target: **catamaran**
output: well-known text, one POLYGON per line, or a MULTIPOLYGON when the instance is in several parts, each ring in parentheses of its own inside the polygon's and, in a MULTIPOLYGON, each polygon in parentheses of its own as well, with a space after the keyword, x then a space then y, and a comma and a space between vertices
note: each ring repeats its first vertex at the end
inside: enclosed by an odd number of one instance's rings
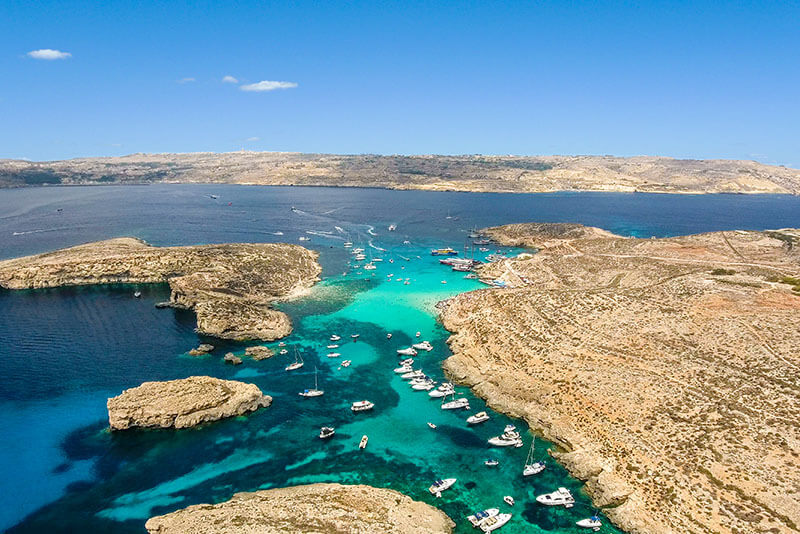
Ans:
POLYGON ((481 423, 486 421, 490 419, 489 415, 484 411, 482 411, 467 418, 467 423, 471 425, 481 423))
POLYGON ((514 425, 507 425, 504 430, 504 434, 488 439, 488 444, 499 447, 505 447, 510 446, 519 447, 523 446, 523 442, 520 436, 519 432, 517 432, 514 425))
POLYGON ((523 471, 523 476, 529 476, 537 474, 542 472, 546 467, 545 462, 541 461, 534 461, 534 452, 535 436, 529 449, 528 453, 523 471))
POLYGON ((448 478, 446 479, 439 479, 434 482, 429 488, 430 493, 438 497, 441 497, 441 492, 446 490, 453 486, 453 484, 458 480, 455 478, 448 478))
POLYGON ((362 400, 364 401, 359 401, 352 403, 351 408, 352 412, 366 411, 370 410, 374 408, 374 404, 367 400, 362 400))
POLYGON ((424 341, 420 343, 416 343, 412 345, 412 348, 419 350, 432 351, 433 347, 428 341, 424 341))
POLYGON ((500 528, 508 522, 512 516, 512 514, 498 514, 497 516, 491 517, 483 521, 480 525, 480 529, 485 533, 491 532, 500 528))
POLYGON ((468 521, 476 528, 485 520, 491 517, 493 517, 499 514, 499 509, 494 508, 479 511, 474 514, 467 517, 468 521))
POLYGON ((317 369, 315 366, 315 385, 313 389, 306 389, 302 392, 299 393, 299 395, 307 398, 314 397, 322 396, 324 393, 324 391, 318 389, 317 369))
POLYGON ((292 363, 285 367, 285 371, 292 371, 303 367, 304 363, 301 357, 295 346, 295 362, 292 363))
POLYGON ((536 501, 541 504, 548 506, 564 506, 567 508, 571 508, 575 502, 575 501, 571 493, 568 489, 561 487, 557 491, 547 494, 540 495, 536 497, 536 501))
POLYGON ((602 526, 602 523, 600 519, 597 515, 592 515, 594 516, 577 521, 576 525, 582 528, 592 529, 594 532, 599 531, 602 526))

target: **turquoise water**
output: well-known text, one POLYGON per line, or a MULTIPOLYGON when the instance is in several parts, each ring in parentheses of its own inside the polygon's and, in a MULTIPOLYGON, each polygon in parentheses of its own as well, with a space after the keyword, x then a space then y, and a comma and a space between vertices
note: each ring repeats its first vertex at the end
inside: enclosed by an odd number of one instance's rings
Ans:
MULTIPOLYGON (((491 421, 470 429, 464 411, 444 411, 424 392, 414 392, 391 371, 397 364, 396 349, 412 343, 418 330, 435 348, 417 357, 416 365, 441 382, 441 360, 448 356, 447 333, 435 320, 434 305, 443 298, 481 286, 438 264, 427 252, 432 246, 462 246, 470 227, 527 220, 577 220, 631 235, 663 235, 739 227, 760 228, 800 225, 800 198, 778 197, 560 194, 548 195, 476 195, 356 190, 214 186, 160 186, 154 187, 63 188, 0 192, 0 255, 10 257, 118 235, 134 235, 162 245, 232 241, 290 241, 310 237, 304 244, 320 251, 325 278, 308 297, 281 306, 293 319, 296 331, 284 341, 301 351, 306 366, 293 374, 283 371, 291 355, 231 367, 221 363, 225 351, 244 352, 245 345, 197 337, 192 314, 153 308, 169 294, 165 286, 142 286, 142 299, 131 299, 132 285, 0 293, 0 352, 4 379, 0 384, 0 423, 7 446, 0 448, 1 527, 14 532, 141 532, 146 518, 195 503, 225 501, 235 492, 313 482, 363 483, 395 489, 440 507, 456 521, 460 532, 473 531, 463 517, 479 508, 498 507, 515 515, 500 532, 576 532, 575 521, 593 512, 580 484, 549 458, 546 472, 524 480, 521 471, 532 435, 524 424, 493 412, 491 421), (106 432, 105 398, 141 382, 202 374, 250 381, 275 398, 272 407, 253 414, 189 430, 106 432), (537 507, 534 495, 567 485, 580 501, 572 510, 537 507), (485 442, 509 422, 522 430, 526 447, 510 450, 489 448, 485 442), (345 238, 384 260, 375 272, 350 268, 345 238), (457 485, 437 500, 426 491, 433 478, 458 477, 457 485), (210 356, 194 359, 184 353, 204 340, 218 346, 210 356), (328 337, 335 332, 343 337, 339 360, 326 358, 328 337), (325 396, 306 400, 296 393, 313 385, 314 366, 325 396), (371 413, 352 414, 349 403, 366 398, 377 405, 371 413), (321 425, 336 426, 336 436, 327 442, 316 438, 321 425), (357 450, 362 433, 370 437, 366 451, 357 450), (503 495, 513 495, 517 504, 511 509, 502 502, 503 495), (493 469, 482 464, 490 456, 501 463, 493 469), (341 359, 352 359, 350 368, 339 368, 341 359), (385 230, 389 223, 399 224, 396 233, 385 230)), ((472 414, 486 407, 464 388, 456 389, 470 400, 472 414)), ((548 442, 536 440, 536 457, 545 459, 548 442)))

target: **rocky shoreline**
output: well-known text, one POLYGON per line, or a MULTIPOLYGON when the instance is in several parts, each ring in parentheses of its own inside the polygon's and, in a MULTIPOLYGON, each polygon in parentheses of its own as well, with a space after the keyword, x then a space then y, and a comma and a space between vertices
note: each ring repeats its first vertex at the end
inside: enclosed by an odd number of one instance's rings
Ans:
POLYGON ((140 240, 131 238, 116 238, 32 256, 0 261, 0 287, 11 289, 30 289, 115 283, 168 283, 171 290, 169 306, 193 310, 197 317, 197 332, 211 336, 239 340, 257 339, 270 341, 288 335, 292 328, 288 316, 272 308, 272 302, 304 294, 317 280, 321 271, 317 253, 296 245, 282 244, 232 244, 174 247, 152 247, 140 240))
POLYGON ((498 411, 524 418, 533 427, 564 449, 552 454, 585 484, 592 499, 617 526, 631 533, 725 533, 796 532, 800 521, 800 473, 792 467, 800 453, 800 391, 790 378, 800 369, 798 318, 800 314, 800 296, 790 283, 800 272, 800 231, 790 229, 768 232, 723 232, 663 239, 631 239, 576 225, 529 224, 487 229, 486 233, 499 242, 541 248, 540 252, 487 265, 479 271, 482 277, 507 281, 515 289, 488 289, 458 295, 439 306, 444 326, 453 333, 449 342, 454 355, 444 363, 448 375, 471 388, 498 411))
POLYGON ((243 415, 270 405, 273 398, 263 394, 257 386, 231 380, 226 380, 205 376, 193 376, 188 378, 161 382, 146 382, 137 387, 125 390, 118 396, 108 399, 107 404, 110 430, 116 431, 134 428, 187 428, 229 417, 243 415))
POLYGON ((370 534, 450 534, 455 525, 448 516, 434 507, 412 499, 396 491, 361 485, 312 484, 291 487, 236 494, 229 500, 218 504, 201 504, 149 519, 145 526, 149 534, 220 534, 282 532, 357 533, 370 534))

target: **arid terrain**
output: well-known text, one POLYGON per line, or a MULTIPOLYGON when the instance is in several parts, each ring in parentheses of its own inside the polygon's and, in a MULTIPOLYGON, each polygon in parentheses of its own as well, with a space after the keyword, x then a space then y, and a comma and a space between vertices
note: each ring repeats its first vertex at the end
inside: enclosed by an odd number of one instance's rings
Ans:
POLYGON ((291 333, 291 323, 287 315, 270 307, 274 301, 302 294, 317 281, 321 268, 317 261, 317 253, 296 245, 282 244, 231 244, 177 247, 154 247, 134 238, 118 238, 27 257, 0 261, 0 286, 9 289, 29 289, 65 286, 117 283, 168 283, 171 289, 170 306, 189 309, 196 313, 199 332, 220 338, 273 340, 291 333))
POLYGON ((145 523, 148 534, 221 534, 302 533, 425 534, 449 534, 455 525, 444 513, 429 505, 411 499, 395 491, 361 485, 313 484, 238 494, 228 501, 214 505, 206 504, 193 506, 165 515, 152 518, 145 523))
POLYGON ((361 187, 488 192, 601 191, 675 193, 771 193, 800 194, 800 170, 741 160, 690 160, 645 156, 627 158, 610 156, 494 156, 472 155, 456 156, 422 155, 417 156, 341 155, 267 152, 234 152, 230 153, 136 154, 120 157, 86 158, 46 162, 33 162, 21 160, 0 160, 0 187, 52 184, 74 185, 81 184, 214 183, 361 187))
POLYGON ((445 362, 446 371, 459 382, 469 384, 496 409, 520 416, 564 449, 552 453, 586 484, 587 491, 615 523, 630 533, 788 533, 800 530, 800 239, 800 230, 722 232, 662 239, 632 239, 577 225, 529 224, 488 229, 486 233, 501 243, 526 244, 542 251, 484 266, 478 273, 485 279, 504 279, 512 288, 479 290, 454 297, 440 306, 454 355, 445 362))

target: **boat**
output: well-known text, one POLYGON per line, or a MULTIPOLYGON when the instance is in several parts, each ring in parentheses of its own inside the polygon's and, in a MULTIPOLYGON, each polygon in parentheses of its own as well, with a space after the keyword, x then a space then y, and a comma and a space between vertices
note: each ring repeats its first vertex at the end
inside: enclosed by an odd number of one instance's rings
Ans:
POLYGON ((490 262, 500 261, 501 260, 507 259, 507 256, 500 254, 495 253, 493 254, 489 254, 486 259, 490 262))
POLYGON ((360 441, 359 445, 359 449, 363 450, 364 449, 366 448, 368 441, 368 437, 367 435, 363 435, 360 441))
POLYGON ((334 349, 339 348, 339 345, 337 344, 330 344, 326 346, 328 347, 326 348, 330 349, 334 349))
POLYGON ((352 334, 351 337, 354 340, 352 341, 357 341, 357 340, 360 336, 360 334, 352 334))
POLYGON ((490 241, 486 239, 478 239, 480 240, 473 241, 472 244, 478 246, 490 245, 490 241))
POLYGON ((278 346, 281 347, 285 347, 286 345, 286 343, 282 341, 280 342, 279 342, 278 346))
POLYGON ((391 333, 387 333, 387 339, 391 339, 392 338, 392 334, 391 333))
POLYGON ((281 355, 284 355, 288 353, 288 350, 287 349, 283 349, 279 351, 280 356, 281 355))
POLYGON ((481 523, 479 528, 486 533, 496 530, 500 528, 508 522, 512 516, 512 514, 509 513, 505 514, 499 514, 493 517, 487 518, 481 523))
POLYGON ((351 248, 353 245, 353 243, 348 241, 348 242, 343 243, 344 248, 351 248))
POLYGON ((209 195, 211 199, 217 199, 219 198, 218 195, 210 194, 212 195, 209 195))
POLYGON ((473 526, 477 528, 483 521, 491 517, 493 517, 499 514, 499 509, 493 508, 476 512, 476 513, 467 517, 467 519, 473 526))
POLYGON ((368 263, 363 266, 364 271, 365 270, 375 270, 376 268, 376 266, 372 263, 368 263))
POLYGON ((393 371, 398 374, 405 374, 413 371, 413 369, 408 365, 402 365, 399 367, 394 369, 393 371))
POLYGON ((416 391, 428 391, 432 390, 435 386, 435 382, 431 380, 429 380, 419 384, 414 385, 413 384, 412 389, 416 391))
POLYGON ((420 378, 425 376, 423 372, 420 370, 413 370, 411 371, 401 375, 401 379, 407 380, 415 378, 420 378))
POLYGON ((330 341, 335 342, 341 340, 341 337, 337 335, 333 335, 331 336, 330 337, 330 341))
POLYGON ((429 391, 429 396, 433 398, 438 398, 445 397, 454 393, 454 386, 450 383, 445 382, 438 387, 433 391, 429 391))
POLYGON ((324 391, 318 389, 317 370, 315 366, 315 385, 313 389, 306 389, 302 392, 299 393, 299 395, 307 398, 314 397, 322 396, 324 393, 324 391))
POLYGON ((320 439, 326 439, 332 437, 335 433, 335 429, 332 427, 327 427, 325 426, 321 428, 319 436, 320 439))
POLYGON ((295 362, 292 363, 285 367, 285 371, 292 371, 303 367, 304 363, 298 352, 295 347, 295 362))
POLYGON ((378 262, 383 262, 383 259, 381 258, 374 258, 370 261, 373 263, 378 262))
POLYGON ((575 502, 575 501, 571 493, 568 489, 562 487, 551 493, 540 495, 536 497, 536 501, 541 504, 548 506, 564 506, 567 508, 571 508, 575 502))
POLYGON ((499 465, 499 461, 495 459, 487 459, 484 463, 484 465, 491 467, 499 465))
POLYGON ((399 363, 399 365, 404 366, 409 366, 413 365, 414 361, 414 359, 412 358, 406 358, 408 359, 401 360, 399 363))
POLYGON ((357 261, 362 261, 366 259, 366 256, 363 254, 358 254, 354 256, 357 261))
POLYGON ((434 347, 427 341, 423 341, 423 342, 414 344, 413 343, 412 348, 419 350, 431 351, 434 347))
POLYGON ((594 516, 577 521, 576 524, 578 527, 591 529, 594 531, 599 531, 602 525, 600 518, 596 515, 592 515, 594 516))
POLYGON ((421 336, 421 332, 417 331, 415 335, 416 337, 420 337, 421 336))
POLYGON ((515 503, 513 497, 509 496, 504 496, 503 500, 510 506, 513 506, 515 503))
POLYGON ((135 299, 136 298, 140 298, 142 294, 140 291, 136 291, 134 294, 135 299))
MULTIPOLYGON (((465 398, 454 399, 448 402, 443 402, 440 408, 444 410, 465 409, 469 409, 469 399, 465 398)), ((452 393, 453 397, 456 394, 452 393)), ((446 397, 442 399, 444 401, 446 397)))
POLYGON ((490 419, 489 415, 484 411, 482 411, 467 418, 467 423, 471 425, 474 424, 478 424, 486 421, 490 419))
POLYGON ((408 347, 408 348, 403 349, 399 349, 398 348, 397 353, 401 355, 415 356, 418 354, 416 350, 412 347, 408 347))
POLYGON ((436 429, 437 427, 436 425, 430 422, 427 422, 427 426, 432 429, 436 429))
POLYGON ((455 478, 448 478, 446 479, 439 479, 434 482, 429 488, 430 493, 438 497, 441 495, 441 492, 446 490, 453 486, 453 484, 458 480, 455 478))
POLYGON ((330 352, 332 353, 328 353, 327 356, 329 358, 336 358, 342 355, 340 354, 342 353, 334 352, 330 352))
POLYGON ((365 400, 359 401, 352 403, 351 408, 352 412, 366 411, 370 410, 374 408, 374 404, 372 402, 365 400))
POLYGON ((350 360, 343 360, 340 365, 343 367, 348 367, 351 365, 352 361, 350 360))
POLYGON ((534 461, 534 452, 535 436, 530 446, 523 471, 523 476, 529 476, 537 474, 542 472, 546 467, 545 462, 541 461, 534 461))
POLYGON ((506 447, 510 446, 519 447, 523 446, 523 442, 518 431, 517 433, 514 425, 507 425, 504 430, 504 434, 488 439, 488 444, 499 447, 506 447))
POLYGON ((397 227, 396 224, 391 224, 388 226, 388 230, 391 231, 395 231, 397 227))
POLYGON ((441 248, 439 249, 435 249, 431 250, 431 256, 454 256, 459 255, 457 251, 451 248, 441 248))
POLYGON ((310 241, 310 238, 305 236, 300 236, 298 239, 301 241, 310 241))

